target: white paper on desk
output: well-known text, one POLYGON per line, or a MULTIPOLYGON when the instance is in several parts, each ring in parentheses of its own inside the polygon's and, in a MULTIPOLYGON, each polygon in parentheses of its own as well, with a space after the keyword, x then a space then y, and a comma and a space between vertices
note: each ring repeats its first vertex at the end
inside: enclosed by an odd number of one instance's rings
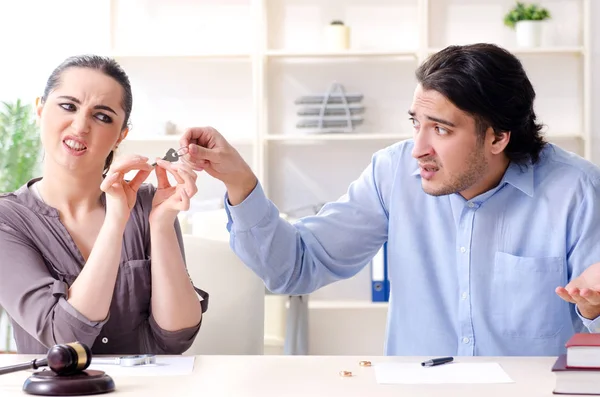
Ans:
POLYGON ((456 384, 461 383, 466 384, 489 383, 510 383, 514 382, 506 373, 498 363, 460 363, 454 362, 452 363, 429 367, 424 367, 417 363, 381 363, 374 365, 377 383, 382 384, 442 384, 449 383, 456 384))
POLYGON ((170 356, 166 357, 156 356, 156 363, 127 367, 116 364, 94 364, 94 360, 92 357, 92 362, 88 369, 104 371, 110 376, 169 376, 188 375, 193 372, 194 362, 195 356, 170 356))

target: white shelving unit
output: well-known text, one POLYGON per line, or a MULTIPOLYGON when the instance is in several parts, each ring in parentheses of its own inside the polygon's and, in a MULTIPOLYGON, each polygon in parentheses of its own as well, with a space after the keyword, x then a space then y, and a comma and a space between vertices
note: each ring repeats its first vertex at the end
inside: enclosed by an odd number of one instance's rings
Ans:
MULTIPOLYGON (((481 41, 494 42, 504 46, 521 58, 538 92, 537 110, 541 120, 548 124, 548 139, 590 158, 590 73, 589 0, 547 0, 539 2, 550 9, 553 19, 547 24, 542 48, 516 48, 513 32, 502 24, 502 17, 514 2, 506 0, 330 0, 326 2, 314 0, 218 0, 161 2, 154 0, 109 0, 110 45, 107 52, 118 60, 131 76, 134 90, 133 129, 124 149, 159 155, 167 145, 177 144, 177 137, 161 136, 161 128, 168 119, 184 127, 192 125, 212 125, 219 129, 250 162, 269 195, 283 211, 307 205, 312 201, 328 201, 336 198, 366 164, 374 150, 412 136, 404 113, 410 104, 415 83, 414 70, 426 57, 448 45, 481 41), (357 127, 355 133, 317 134, 312 130, 296 130, 295 98, 301 95, 325 92, 333 80, 341 83, 349 90, 364 93, 366 110, 364 125, 357 127), (345 51, 331 51, 323 47, 323 29, 332 19, 342 19, 352 29, 351 48, 345 51), (284 192, 286 169, 302 170, 305 180, 314 180, 319 186, 335 175, 344 180, 335 190, 316 192, 307 185, 299 186, 292 199, 284 192), (328 157, 349 172, 340 172, 339 167, 316 167, 301 163, 307 160, 307 146, 313 146, 312 157, 328 157), (345 166, 344 153, 352 154, 362 146, 361 155, 350 168, 345 166)), ((222 189, 214 192, 214 196, 222 196, 222 189)))
MULTIPOLYGON (((337 199, 366 166, 375 151, 398 141, 410 138, 413 132, 406 116, 416 83, 414 71, 429 55, 451 44, 490 42, 502 45, 521 59, 537 92, 536 110, 546 129, 548 139, 587 158, 591 157, 590 56, 590 0, 539 0, 539 4, 549 8, 554 18, 546 24, 541 48, 516 48, 515 33, 503 25, 503 16, 515 2, 507 0, 206 0, 199 1, 109 0, 110 43, 107 53, 115 57, 131 77, 134 93, 133 128, 121 151, 158 156, 178 143, 178 137, 162 136, 163 124, 169 120, 183 127, 211 125, 223 133, 251 165, 269 196, 283 212, 337 199), (352 133, 320 134, 313 130, 297 130, 296 97, 303 95, 325 93, 333 81, 343 84, 347 91, 364 94, 365 122, 352 133), (351 29, 351 48, 346 51, 329 51, 323 45, 323 29, 333 19, 342 19, 351 29)), ((330 310, 364 310, 370 307, 377 309, 379 323, 386 318, 378 311, 387 305, 370 304, 369 269, 365 269, 352 279, 328 286, 312 295, 310 308, 328 319, 330 310)), ((219 199, 225 193, 222 184, 205 175, 200 175, 198 199, 219 199)), ((332 340, 326 353, 337 353, 332 340)), ((317 326, 311 332, 326 332, 317 326)))

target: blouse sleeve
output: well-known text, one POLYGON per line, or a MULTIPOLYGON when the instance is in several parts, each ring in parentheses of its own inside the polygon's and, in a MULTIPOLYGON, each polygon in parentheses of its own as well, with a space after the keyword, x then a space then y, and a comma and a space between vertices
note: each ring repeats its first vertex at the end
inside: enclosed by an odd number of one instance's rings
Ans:
POLYGON ((48 348, 56 344, 78 341, 91 347, 108 318, 100 322, 93 322, 77 311, 67 300, 68 286, 65 281, 55 278, 50 274, 43 257, 37 248, 23 233, 4 223, 0 223, 0 291, 0 305, 17 324, 41 343, 48 348))

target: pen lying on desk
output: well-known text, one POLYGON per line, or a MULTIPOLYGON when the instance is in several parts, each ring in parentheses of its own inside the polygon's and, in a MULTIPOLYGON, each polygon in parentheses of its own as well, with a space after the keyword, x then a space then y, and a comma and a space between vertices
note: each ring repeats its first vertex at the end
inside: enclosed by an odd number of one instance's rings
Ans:
POLYGON ((453 361, 453 357, 445 357, 441 358, 437 358, 428 360, 421 363, 422 366, 428 367, 435 366, 451 362, 453 361))

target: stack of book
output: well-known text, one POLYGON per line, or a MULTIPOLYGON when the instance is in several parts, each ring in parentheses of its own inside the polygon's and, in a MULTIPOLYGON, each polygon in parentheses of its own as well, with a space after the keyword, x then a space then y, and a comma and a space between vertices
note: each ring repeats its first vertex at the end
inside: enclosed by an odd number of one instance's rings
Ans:
POLYGON ((559 356, 552 368, 552 372, 556 374, 556 382, 554 394, 577 394, 600 395, 600 334, 587 334, 581 333, 575 335, 566 343, 567 353, 559 356))

